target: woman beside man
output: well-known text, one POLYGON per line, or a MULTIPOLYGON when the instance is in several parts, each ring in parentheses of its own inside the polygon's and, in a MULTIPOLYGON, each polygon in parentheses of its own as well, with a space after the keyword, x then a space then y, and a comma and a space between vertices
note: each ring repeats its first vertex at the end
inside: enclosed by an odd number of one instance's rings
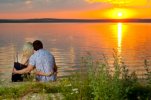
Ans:
POLYGON ((43 49, 43 45, 41 41, 37 40, 33 42, 33 44, 29 42, 25 43, 25 45, 23 47, 22 57, 20 62, 22 65, 26 65, 27 67, 21 70, 16 70, 14 67, 13 72, 15 74, 25 74, 30 72, 35 69, 36 79, 38 81, 43 81, 45 82, 50 81, 54 81, 56 80, 57 72, 57 67, 56 65, 54 56, 49 52, 48 51, 43 49))

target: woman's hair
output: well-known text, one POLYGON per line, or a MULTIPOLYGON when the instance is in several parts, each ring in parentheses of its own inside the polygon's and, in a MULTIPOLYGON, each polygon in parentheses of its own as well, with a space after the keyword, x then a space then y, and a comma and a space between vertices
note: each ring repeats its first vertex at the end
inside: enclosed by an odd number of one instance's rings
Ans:
POLYGON ((31 42, 26 42, 28 43, 25 43, 23 47, 22 56, 29 58, 34 52, 33 45, 31 42))

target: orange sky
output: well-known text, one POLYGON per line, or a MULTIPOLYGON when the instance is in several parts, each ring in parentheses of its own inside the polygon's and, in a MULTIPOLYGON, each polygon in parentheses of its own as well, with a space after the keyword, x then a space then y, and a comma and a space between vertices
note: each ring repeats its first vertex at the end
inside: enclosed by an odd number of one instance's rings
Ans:
POLYGON ((120 1, 116 0, 15 0, 13 1, 7 0, 3 1, 0 1, 0 18, 20 18, 18 19, 26 18, 151 18, 151 9, 150 0, 118 0, 120 1), (122 16, 118 17, 118 13, 122 13, 122 16))

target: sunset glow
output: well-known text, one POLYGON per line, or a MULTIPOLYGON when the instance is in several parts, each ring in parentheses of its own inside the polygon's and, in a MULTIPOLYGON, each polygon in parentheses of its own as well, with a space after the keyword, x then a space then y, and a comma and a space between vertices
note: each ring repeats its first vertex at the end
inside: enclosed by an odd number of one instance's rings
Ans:
POLYGON ((135 16, 135 11, 131 10, 133 9, 119 8, 113 8, 115 9, 111 9, 106 12, 106 17, 115 19, 119 19, 132 18, 135 16))
POLYGON ((137 0, 137 2, 134 0, 64 0, 66 1, 58 0, 14 0, 12 1, 8 0, 0 1, 0 17, 1 19, 5 18, 9 19, 13 18, 17 19, 28 18, 77 18, 88 19, 93 18, 91 19, 100 18, 118 18, 122 19, 127 18, 150 18, 151 14, 151 13, 145 13, 147 12, 151 12, 151 4, 150 0, 137 0))
POLYGON ((109 3, 115 6, 142 6, 151 5, 151 4, 150 0, 137 0, 137 3, 136 0, 84 0, 90 3, 95 3, 100 2, 109 3))
POLYGON ((0 79, 0 98, 5 100, 10 99, 23 99, 25 100, 29 98, 37 100, 38 99, 47 100, 47 98, 54 100, 55 99, 62 100, 60 99, 77 100, 85 99, 100 100, 151 100, 151 0, 0 0, 0 79))

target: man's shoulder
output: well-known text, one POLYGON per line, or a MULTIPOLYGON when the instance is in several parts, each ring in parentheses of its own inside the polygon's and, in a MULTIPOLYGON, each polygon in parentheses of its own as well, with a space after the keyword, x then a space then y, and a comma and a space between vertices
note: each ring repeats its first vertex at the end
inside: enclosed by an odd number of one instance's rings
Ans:
POLYGON ((35 58, 35 54, 34 54, 30 56, 30 59, 34 59, 35 58))
POLYGON ((50 52, 47 50, 43 49, 42 52, 44 52, 44 53, 52 55, 51 52, 50 52))
POLYGON ((35 55, 36 57, 37 55, 43 57, 41 56, 53 57, 53 55, 51 54, 52 53, 47 50, 43 49, 39 50, 35 55))

